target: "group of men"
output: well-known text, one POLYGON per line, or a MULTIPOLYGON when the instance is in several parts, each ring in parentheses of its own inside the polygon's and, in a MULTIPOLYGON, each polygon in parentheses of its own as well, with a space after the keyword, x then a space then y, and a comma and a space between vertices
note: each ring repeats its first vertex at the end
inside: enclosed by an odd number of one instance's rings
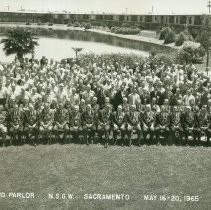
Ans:
POLYGON ((51 59, 42 61, 25 59, 21 64, 16 60, 12 63, 0 66, 0 134, 4 146, 9 139, 10 144, 21 144, 28 141, 34 145, 40 142, 50 142, 57 141, 61 143, 70 142, 86 143, 87 144, 99 142, 103 143, 105 148, 110 144, 130 145, 153 144, 181 144, 185 145, 189 143, 190 136, 195 146, 201 144, 201 137, 205 136, 208 146, 211 135, 211 82, 209 77, 202 73, 198 72, 195 66, 167 65, 161 61, 157 61, 152 58, 144 60, 133 56, 128 58, 122 55, 107 55, 103 56, 89 55, 83 55, 76 60, 72 60, 70 63, 64 62, 59 63, 51 59))

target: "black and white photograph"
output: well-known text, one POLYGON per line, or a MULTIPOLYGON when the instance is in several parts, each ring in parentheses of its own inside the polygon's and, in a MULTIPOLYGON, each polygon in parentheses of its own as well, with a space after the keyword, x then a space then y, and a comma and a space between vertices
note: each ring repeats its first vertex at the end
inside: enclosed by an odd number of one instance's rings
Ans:
POLYGON ((0 210, 64 210, 68 209, 79 210, 109 210, 113 209, 132 210, 207 210, 211 209, 211 50, 211 0, 42 0, 0 0, 0 210))

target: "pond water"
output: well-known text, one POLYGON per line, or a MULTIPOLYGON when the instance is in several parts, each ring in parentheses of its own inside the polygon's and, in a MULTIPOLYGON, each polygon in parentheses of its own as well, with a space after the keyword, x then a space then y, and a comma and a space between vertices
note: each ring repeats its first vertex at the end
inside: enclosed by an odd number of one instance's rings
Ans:
MULTIPOLYGON (((88 53, 90 52, 98 54, 105 53, 135 53, 135 54, 147 56, 149 51, 154 50, 158 51, 163 50, 162 46, 155 45, 148 43, 130 40, 109 35, 101 34, 96 33, 87 31, 75 31, 45 30, 41 29, 36 31, 39 37, 39 46, 36 47, 35 52, 35 57, 39 59, 43 56, 45 56, 50 59, 51 58, 58 60, 65 58, 71 57, 75 57, 75 53, 72 48, 75 47, 83 48, 82 53, 88 53)), ((14 59, 14 55, 6 56, 3 50, 3 46, 1 43, 0 48, 0 62, 8 62, 14 59)), ((0 36, 0 40, 4 37, 5 29, 0 28, 0 36)))

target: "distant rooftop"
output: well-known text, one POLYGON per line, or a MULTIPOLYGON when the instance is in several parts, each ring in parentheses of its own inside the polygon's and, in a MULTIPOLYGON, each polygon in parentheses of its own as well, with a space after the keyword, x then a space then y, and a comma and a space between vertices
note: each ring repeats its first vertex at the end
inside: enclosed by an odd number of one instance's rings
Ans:
POLYGON ((17 10, 11 11, 13 10, 7 11, 3 10, 5 11, 0 11, 0 13, 20 13, 27 14, 25 13, 42 14, 85 14, 102 15, 165 15, 163 16, 168 15, 210 15, 206 13, 173 13, 140 13, 112 13, 98 12, 92 11, 94 12, 81 12, 59 11, 45 11, 27 10, 17 10))

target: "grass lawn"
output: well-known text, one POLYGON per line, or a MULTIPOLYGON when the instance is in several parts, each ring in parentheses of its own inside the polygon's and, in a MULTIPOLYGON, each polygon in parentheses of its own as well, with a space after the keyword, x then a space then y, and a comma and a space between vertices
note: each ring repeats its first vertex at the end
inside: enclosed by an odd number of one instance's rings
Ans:
POLYGON ((35 192, 35 199, 7 198, 0 198, 0 209, 4 210, 9 209, 157 209, 210 209, 211 203, 211 148, 203 147, 150 146, 132 147, 126 147, 112 146, 107 149, 100 145, 60 145, 57 144, 53 145, 40 145, 35 148, 27 145, 20 147, 13 146, 5 148, 0 147, 0 192, 5 192, 7 196, 9 192, 35 192), (158 195, 177 195, 182 196, 186 195, 199 196, 200 200, 198 202, 148 201, 144 201, 144 195, 149 194, 158 195), (114 193, 129 194, 130 199, 117 201, 107 200, 84 200, 83 195, 89 193, 114 193), (51 199, 47 198, 49 193, 74 193, 74 200, 51 199))

